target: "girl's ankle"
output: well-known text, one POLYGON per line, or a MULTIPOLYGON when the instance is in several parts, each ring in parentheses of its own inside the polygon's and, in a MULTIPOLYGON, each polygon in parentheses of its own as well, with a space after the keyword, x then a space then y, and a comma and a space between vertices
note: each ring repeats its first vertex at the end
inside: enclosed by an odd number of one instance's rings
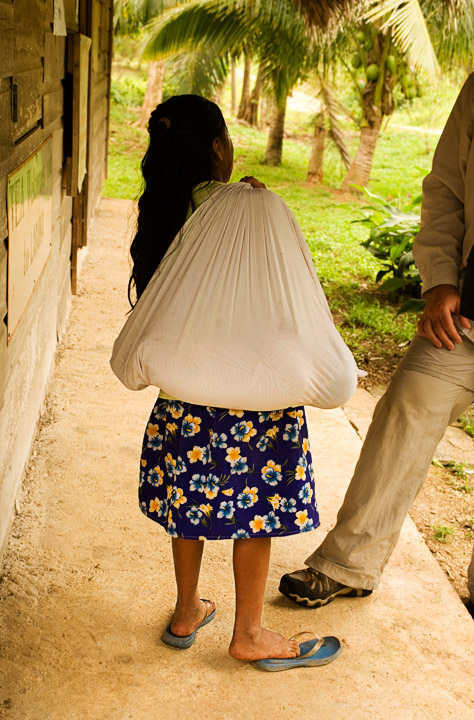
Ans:
POLYGON ((242 640, 247 642, 250 641, 254 641, 258 639, 262 632, 262 628, 261 624, 256 624, 256 625, 236 627, 234 629, 232 641, 238 641, 242 640))

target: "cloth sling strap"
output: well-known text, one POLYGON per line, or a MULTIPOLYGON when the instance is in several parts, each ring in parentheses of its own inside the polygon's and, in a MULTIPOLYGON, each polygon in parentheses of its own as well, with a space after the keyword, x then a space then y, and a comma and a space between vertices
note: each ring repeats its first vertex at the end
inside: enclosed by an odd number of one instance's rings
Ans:
POLYGON ((461 295, 460 314, 474 321, 474 248, 473 246, 468 257, 466 268, 464 273, 462 289, 461 295))

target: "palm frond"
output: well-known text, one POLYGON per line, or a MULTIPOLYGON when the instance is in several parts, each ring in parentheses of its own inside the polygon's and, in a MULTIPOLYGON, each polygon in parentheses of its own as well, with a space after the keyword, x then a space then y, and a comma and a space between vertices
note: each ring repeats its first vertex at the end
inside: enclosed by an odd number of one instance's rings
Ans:
POLYGON ((436 48, 440 63, 447 68, 451 68, 453 64, 464 63, 468 65, 472 60, 472 49, 474 45, 474 0, 447 0, 441 3, 435 0, 425 0, 423 5, 428 21, 433 42, 436 48))
POLYGON ((164 11, 166 4, 169 0, 114 0, 114 32, 119 35, 124 34, 132 34, 140 30, 150 19, 159 15, 164 11))
POLYGON ((205 44, 213 45, 214 52, 228 53, 232 55, 239 55, 245 42, 252 30, 252 24, 255 18, 246 18, 244 10, 235 3, 226 4, 219 0, 197 0, 182 6, 178 6, 168 11, 164 15, 153 20, 146 26, 143 43, 143 55, 148 58, 156 58, 166 56, 187 49, 192 50, 205 44))
POLYGON ((264 84, 272 86, 278 102, 283 100, 296 82, 304 76, 310 66, 311 56, 311 33, 303 18, 291 0, 204 0, 194 0, 182 6, 178 5, 149 23, 145 31, 144 48, 145 57, 154 58, 163 57, 185 50, 190 52, 197 49, 210 48, 215 56, 236 57, 242 54, 247 46, 264 71, 264 84))
POLYGON ((407 52, 411 62, 418 69, 434 80, 439 76, 439 66, 431 40, 429 31, 420 4, 417 0, 406 0, 402 3, 398 0, 379 0, 372 8, 365 13, 364 18, 373 22, 384 32, 390 29, 394 40, 402 52, 407 52))
POLYGON ((180 53, 171 59, 167 66, 173 77, 174 92, 181 93, 189 93, 201 95, 205 97, 210 98, 226 79, 229 71, 229 63, 227 58, 217 56, 213 53, 212 48, 207 47, 198 50, 180 53))
POLYGON ((329 120, 330 132, 332 138, 340 154, 346 168, 349 168, 352 160, 350 153, 345 142, 345 134, 342 128, 339 118, 345 111, 339 100, 336 97, 333 89, 330 83, 326 81, 320 73, 318 76, 319 88, 319 95, 323 104, 329 120))
POLYGON ((295 4, 300 8, 310 25, 319 29, 327 30, 341 22, 347 20, 351 13, 360 11, 360 5, 365 6, 367 3, 362 0, 294 0, 295 4))
POLYGON ((312 47, 313 40, 308 27, 301 16, 295 11, 293 6, 289 4, 285 13, 275 16, 267 8, 267 12, 260 11, 253 45, 265 78, 265 83, 273 87, 278 105, 282 102, 297 82, 303 79, 313 66, 312 47), (278 38, 278 44, 276 48, 275 38, 278 38))

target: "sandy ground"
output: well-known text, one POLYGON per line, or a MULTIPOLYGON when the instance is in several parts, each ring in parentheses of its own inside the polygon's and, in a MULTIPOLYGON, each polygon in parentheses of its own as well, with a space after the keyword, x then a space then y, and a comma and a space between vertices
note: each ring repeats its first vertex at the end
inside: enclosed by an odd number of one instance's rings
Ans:
POLYGON ((208 543, 203 564, 201 594, 218 601, 217 620, 201 630, 192 649, 181 653, 161 645, 159 636, 170 617, 174 601, 174 584, 168 537, 140 513, 137 506, 137 472, 142 433, 156 394, 154 388, 134 395, 121 386, 108 367, 109 352, 127 311, 125 288, 128 274, 126 227, 130 205, 127 201, 103 200, 66 334, 61 344, 41 426, 13 528, 0 589, 1 631, 0 715, 13 720, 220 720, 292 718, 302 717, 368 720, 422 720, 433 717, 473 720, 474 631, 473 622, 409 520, 377 593, 364 600, 341 599, 316 612, 293 605, 276 592, 280 574, 299 566, 332 524, 360 449, 360 439, 342 411, 308 411, 312 447, 317 469, 317 492, 323 524, 316 532, 275 541, 267 591, 265 617, 267 625, 288 635, 307 629, 340 637, 344 648, 339 660, 325 667, 272 674, 232 659, 226 654, 233 621, 233 587, 230 564, 232 541, 208 543))

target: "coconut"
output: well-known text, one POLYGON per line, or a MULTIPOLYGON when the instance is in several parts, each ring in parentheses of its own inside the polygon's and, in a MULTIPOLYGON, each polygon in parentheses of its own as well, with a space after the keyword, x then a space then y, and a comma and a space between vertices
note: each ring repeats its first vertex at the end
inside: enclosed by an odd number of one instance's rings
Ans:
POLYGON ((368 81, 376 81, 379 75, 379 68, 377 64, 373 63, 373 64, 369 65, 367 69, 366 76, 368 81))

